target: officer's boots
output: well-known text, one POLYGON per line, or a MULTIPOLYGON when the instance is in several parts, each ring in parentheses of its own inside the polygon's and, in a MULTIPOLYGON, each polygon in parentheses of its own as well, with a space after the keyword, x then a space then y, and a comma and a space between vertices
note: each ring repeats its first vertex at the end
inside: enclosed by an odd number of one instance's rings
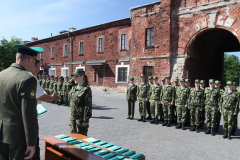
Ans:
POLYGON ((171 121, 169 120, 167 124, 167 128, 168 127, 172 126, 170 125, 171 121))
POLYGON ((199 133, 199 126, 196 125, 195 130, 196 128, 196 133, 199 133))
POLYGON ((158 123, 158 116, 156 116, 155 121, 156 126, 158 123))
POLYGON ((215 129, 217 133, 219 130, 219 123, 218 125, 217 123, 215 129))
POLYGON ((232 130, 231 134, 234 135, 236 135, 236 129, 232 129, 232 130))
POLYGON ((138 119, 138 121, 142 121, 143 120, 143 116, 142 115, 140 119, 138 119))
POLYGON ((160 120, 158 121, 164 121, 163 116, 160 116, 160 120))
POLYGON ((210 134, 211 129, 209 127, 205 133, 206 134, 210 134))
POLYGON ((215 135, 215 131, 212 127, 211 131, 211 135, 214 136, 215 135))
POLYGON ((223 139, 227 138, 228 136, 227 132, 226 130, 223 136, 223 139))
POLYGON ((162 125, 162 126, 166 126, 168 123, 167 119, 162 125))
POLYGON ((191 127, 190 131, 195 131, 195 125, 192 125, 192 129, 191 127))
POLYGON ((150 115, 145 119, 148 120, 152 120, 151 116, 150 115))
POLYGON ((186 124, 182 123, 182 130, 185 130, 185 125, 186 124))
POLYGON ((228 140, 231 140, 231 132, 228 132, 228 140))
POLYGON ((142 122, 147 122, 145 120, 145 116, 143 116, 142 122))
POLYGON ((150 123, 152 124, 155 123, 155 119, 154 117, 150 123))
POLYGON ((177 123, 179 124, 174 128, 179 129, 181 128, 181 123, 177 123))

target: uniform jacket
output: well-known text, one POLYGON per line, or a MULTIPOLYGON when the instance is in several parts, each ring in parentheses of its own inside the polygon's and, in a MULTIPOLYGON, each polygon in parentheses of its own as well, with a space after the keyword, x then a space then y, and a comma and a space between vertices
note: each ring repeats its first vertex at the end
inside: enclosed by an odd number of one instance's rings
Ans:
POLYGON ((156 87, 153 83, 150 87, 150 89, 148 93, 150 95, 148 97, 152 100, 160 100, 160 95, 162 88, 163 87, 159 84, 156 85, 156 87))
POLYGON ((50 81, 51 80, 46 79, 45 82, 45 89, 49 90, 47 89, 49 89, 50 81))
POLYGON ((148 92, 148 88, 147 83, 142 84, 142 83, 141 81, 138 85, 137 93, 137 97, 140 99, 146 99, 147 97, 148 92))
POLYGON ((42 79, 39 79, 40 87, 42 83, 42 79))
POLYGON ((192 88, 190 92, 188 101, 188 105, 193 106, 198 106, 202 109, 203 109, 204 103, 204 92, 200 87, 197 92, 195 88, 192 88))
POLYGON ((89 120, 92 116, 92 93, 91 89, 88 85, 84 84, 79 88, 76 88, 79 86, 74 86, 69 93, 70 109, 71 117, 72 115, 75 119, 79 119, 80 121, 80 123, 89 123, 89 120))
POLYGON ((220 109, 223 113, 223 109, 234 109, 234 113, 238 113, 239 105, 239 97, 237 93, 233 91, 232 92, 228 94, 227 90, 226 93, 225 91, 221 97, 220 102, 220 109))
POLYGON ((42 79, 42 81, 41 86, 44 91, 45 87, 46 79, 42 79))
POLYGON ((9 144, 22 145, 33 146, 37 144, 37 135, 38 131, 37 118, 37 112, 36 107, 37 103, 36 96, 36 90, 37 82, 34 76, 30 75, 25 69, 25 68, 18 64, 13 63, 10 67, 0 72, 0 128, 0 142, 9 144))
POLYGON ((147 89, 148 95, 147 93, 147 98, 150 99, 150 95, 149 94, 151 87, 153 83, 149 83, 148 81, 147 85, 147 89))
POLYGON ((62 88, 63 81, 58 81, 57 84, 57 91, 60 92, 62 88))
POLYGON ((204 94, 205 106, 207 105, 210 106, 218 106, 218 104, 220 100, 221 97, 219 89, 215 88, 213 88, 212 92, 210 88, 211 87, 207 87, 205 90, 204 94))
POLYGON ((50 80, 49 87, 49 91, 51 91, 52 93, 54 85, 54 80, 50 80))
POLYGON ((61 91, 62 93, 63 96, 67 90, 67 83, 69 83, 64 81, 62 85, 61 91))
POLYGON ((175 95, 175 90, 174 86, 170 85, 166 86, 165 84, 162 88, 160 96, 160 101, 164 103, 174 103, 175 99, 174 101, 175 97, 174 97, 175 95))
POLYGON ((189 88, 185 87, 186 88, 181 89, 181 86, 178 86, 175 93, 175 104, 180 105, 188 105, 188 101, 189 95, 190 91, 189 93, 189 88))
POLYGON ((129 100, 136 100, 137 98, 137 85, 133 84, 132 86, 130 85, 127 86, 127 90, 126 99, 129 100))

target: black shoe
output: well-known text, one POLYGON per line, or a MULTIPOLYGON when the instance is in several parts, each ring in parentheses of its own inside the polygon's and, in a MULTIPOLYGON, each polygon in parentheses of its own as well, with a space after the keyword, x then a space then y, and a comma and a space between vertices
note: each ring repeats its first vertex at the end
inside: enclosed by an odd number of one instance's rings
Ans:
POLYGON ((166 126, 168 123, 168 121, 165 121, 162 125, 162 126, 166 126))
POLYGON ((236 133, 236 129, 232 129, 231 135, 234 135, 235 137, 236 133))
POLYGON ((194 128, 196 129, 196 133, 199 133, 199 127, 197 126, 194 128))
POLYGON ((143 116, 143 118, 142 122, 147 122, 145 120, 145 116, 143 116))
POLYGON ((210 134, 210 130, 211 131, 209 127, 205 133, 206 134, 210 134))
POLYGON ((159 122, 160 121, 164 121, 163 116, 160 116, 159 122))
POLYGON ((130 119, 130 117, 129 115, 127 119, 130 119))
POLYGON ((148 120, 152 120, 151 116, 149 116, 145 119, 148 120))
POLYGON ((155 121, 155 125, 159 124, 158 123, 158 117, 156 115, 155 121))
POLYGON ((228 132, 228 140, 231 140, 231 132, 228 132))
POLYGON ((154 117, 150 123, 152 124, 155 123, 155 119, 154 117))
POLYGON ((211 129, 211 135, 214 136, 215 136, 214 129, 211 129))
POLYGON ((142 121, 143 120, 143 116, 142 115, 140 119, 138 119, 138 121, 142 121))
POLYGON ((178 122, 178 125, 174 128, 179 129, 182 127, 180 122, 179 124, 178 122))
POLYGON ((168 121, 167 126, 168 127, 172 126, 170 125, 170 121, 168 121))
POLYGON ((217 124, 215 128, 215 131, 218 132, 219 132, 219 124, 217 124))
POLYGON ((194 124, 190 130, 191 131, 195 131, 195 126, 194 124))
POLYGON ((223 139, 227 138, 228 136, 226 130, 224 136, 223 134, 223 139))
POLYGON ((58 105, 62 105, 63 103, 62 102, 58 102, 58 105))
POLYGON ((186 124, 182 123, 182 130, 185 130, 185 125, 186 124))

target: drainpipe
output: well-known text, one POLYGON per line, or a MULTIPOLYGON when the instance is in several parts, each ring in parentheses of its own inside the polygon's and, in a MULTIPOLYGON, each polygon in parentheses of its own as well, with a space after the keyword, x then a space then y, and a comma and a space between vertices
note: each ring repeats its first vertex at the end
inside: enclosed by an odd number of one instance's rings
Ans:
POLYGON ((72 39, 70 35, 70 31, 69 30, 68 35, 70 39, 70 71, 68 76, 70 77, 72 73, 71 68, 73 67, 71 66, 72 60, 72 55, 71 50, 72 44, 71 46, 72 41, 71 43, 72 39))

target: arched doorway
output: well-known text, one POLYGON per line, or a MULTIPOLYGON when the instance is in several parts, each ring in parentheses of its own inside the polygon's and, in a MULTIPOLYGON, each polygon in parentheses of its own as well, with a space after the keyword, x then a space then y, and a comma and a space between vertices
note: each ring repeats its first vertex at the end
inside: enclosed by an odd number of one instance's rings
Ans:
POLYGON ((192 85, 194 84, 194 80, 198 78, 199 79, 206 80, 206 84, 210 78, 216 79, 221 81, 221 83, 223 79, 224 63, 224 52, 229 52, 240 51, 240 45, 238 40, 235 35, 228 31, 223 29, 212 29, 203 32, 199 35, 193 40, 192 41, 188 48, 187 53, 189 57, 186 62, 186 77, 190 78, 191 80, 192 85))

